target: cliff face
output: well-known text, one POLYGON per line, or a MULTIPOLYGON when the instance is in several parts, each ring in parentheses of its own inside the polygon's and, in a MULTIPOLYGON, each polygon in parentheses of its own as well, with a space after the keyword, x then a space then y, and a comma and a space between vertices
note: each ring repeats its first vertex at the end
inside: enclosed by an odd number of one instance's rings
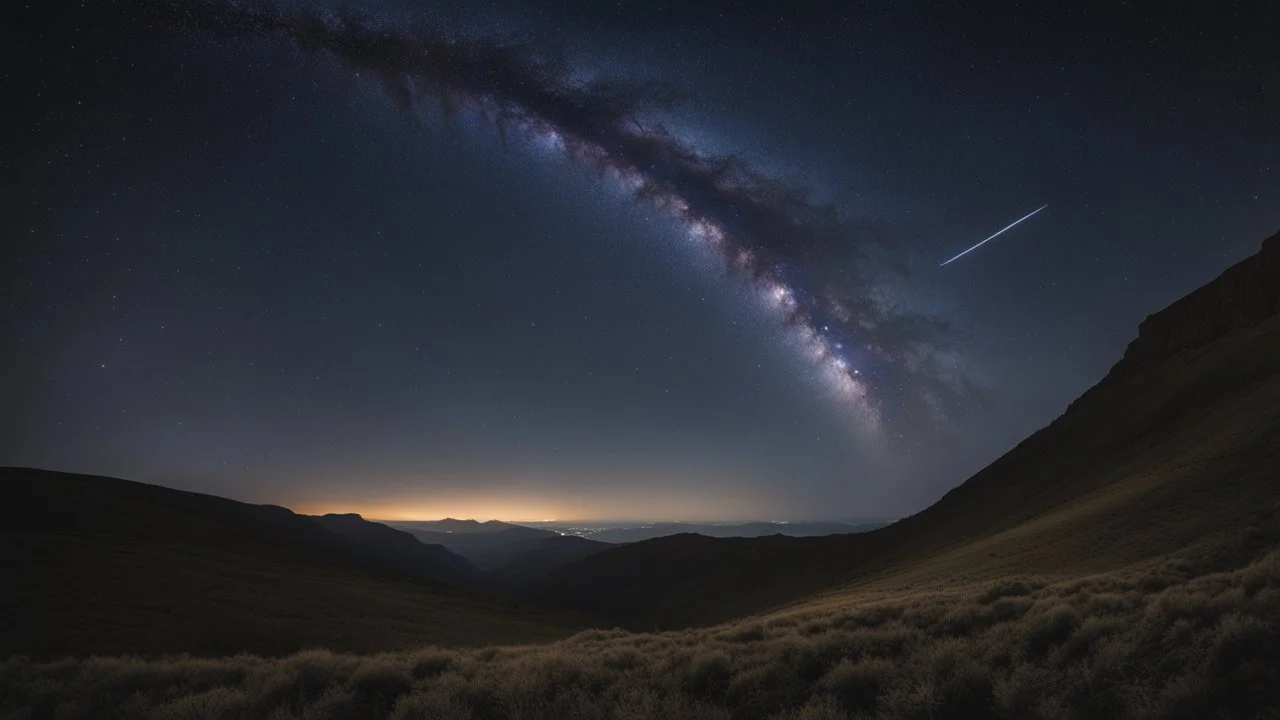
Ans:
POLYGON ((1186 350, 1197 348, 1232 332, 1255 326, 1280 313, 1280 232, 1265 241, 1260 252, 1227 269, 1219 277, 1160 311, 1147 317, 1140 325, 1138 338, 1129 345, 1122 359, 1112 370, 1111 376, 1128 374, 1152 362, 1186 350))

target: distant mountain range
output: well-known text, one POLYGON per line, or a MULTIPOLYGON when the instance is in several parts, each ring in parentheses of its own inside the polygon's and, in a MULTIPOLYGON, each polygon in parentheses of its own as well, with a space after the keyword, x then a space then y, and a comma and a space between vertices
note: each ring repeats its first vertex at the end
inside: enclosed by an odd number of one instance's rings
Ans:
POLYGON ((599 524, 540 522, 525 525, 492 520, 484 522, 448 518, 436 521, 385 521, 386 525, 411 534, 423 543, 441 546, 467 559, 477 567, 492 574, 490 579, 497 587, 512 588, 533 581, 559 567, 583 559, 618 544, 632 543, 675 534, 697 534, 709 537, 756 537, 770 535, 804 537, 863 532, 883 526, 888 522, 869 521, 858 524, 839 522, 751 523, 696 523, 678 522, 599 524))
POLYGON ((429 521, 384 521, 387 525, 397 526, 401 525, 426 531, 455 534, 478 534, 498 532, 511 529, 518 526, 498 520, 480 521, 472 519, 462 519, 446 518, 441 520, 429 521))
POLYGON ((529 526, 583 537, 598 541, 617 544, 637 542, 675 534, 697 534, 709 537, 756 537, 772 535, 784 535, 794 537, 804 537, 863 532, 889 524, 889 520, 870 519, 850 521, 754 522, 732 523, 682 522, 642 522, 606 524, 600 523, 570 523, 546 522, 530 523, 529 526))
POLYGON ((471 562, 441 545, 421 542, 411 534, 376 522, 367 521, 356 513, 311 516, 312 520, 331 532, 343 537, 364 551, 371 558, 376 558, 392 568, 399 569, 408 577, 422 576, 458 585, 474 585, 478 583, 481 573, 471 562))
POLYGON ((390 527, 409 533, 423 543, 441 546, 466 559, 480 569, 489 573, 488 582, 495 588, 512 588, 532 581, 559 567, 612 547, 610 543, 566 535, 550 530, 534 528, 497 521, 479 522, 472 520, 445 519, 440 521, 389 522, 390 527))

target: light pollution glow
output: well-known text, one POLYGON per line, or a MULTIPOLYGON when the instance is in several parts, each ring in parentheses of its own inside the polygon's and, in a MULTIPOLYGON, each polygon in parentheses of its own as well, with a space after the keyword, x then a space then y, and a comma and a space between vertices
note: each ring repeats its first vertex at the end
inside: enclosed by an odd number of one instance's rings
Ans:
POLYGON ((509 480, 496 486, 479 486, 460 477, 413 478, 328 478, 321 488, 309 488, 305 498, 274 497, 269 500, 304 514, 357 513, 365 517, 401 521, 452 518, 522 522, 554 520, 561 521, 639 520, 660 521, 703 521, 709 518, 726 521, 749 521, 774 516, 781 500, 768 490, 743 491, 741 483, 731 475, 692 476, 669 471, 642 482, 602 487, 590 492, 576 491, 531 479, 509 480), (389 483, 398 487, 369 492, 368 487, 386 488, 389 483))
POLYGON ((768 514, 755 503, 727 501, 724 497, 695 499, 686 497, 659 499, 621 499, 593 498, 589 501, 579 502, 548 499, 474 499, 456 498, 439 500, 406 498, 402 500, 376 499, 365 501, 336 501, 300 504, 292 507, 295 512, 308 515, 321 515, 329 513, 357 513, 366 518, 390 521, 421 521, 447 518, 520 522, 596 522, 608 519, 624 518, 637 521, 674 521, 699 522, 711 517, 719 521, 749 521, 758 520, 768 514))

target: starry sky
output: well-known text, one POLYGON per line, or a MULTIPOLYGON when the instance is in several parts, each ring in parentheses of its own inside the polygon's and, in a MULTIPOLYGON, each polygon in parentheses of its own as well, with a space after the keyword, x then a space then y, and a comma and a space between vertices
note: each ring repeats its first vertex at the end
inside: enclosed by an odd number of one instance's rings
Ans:
POLYGON ((1083 2, 1059 6, 906 2, 735 10, 704 2, 521 2, 106 0, 86 3, 15 2, 2 11, 0 207, 6 219, 0 309, 0 463, 111 475, 313 512, 354 511, 378 518, 786 520, 894 517, 918 511, 1057 415, 1116 362, 1142 319, 1251 253, 1280 226, 1276 13, 1264 3, 1205 3, 1200 9, 1083 2), (940 264, 1042 205, 1046 209, 951 264, 940 264))

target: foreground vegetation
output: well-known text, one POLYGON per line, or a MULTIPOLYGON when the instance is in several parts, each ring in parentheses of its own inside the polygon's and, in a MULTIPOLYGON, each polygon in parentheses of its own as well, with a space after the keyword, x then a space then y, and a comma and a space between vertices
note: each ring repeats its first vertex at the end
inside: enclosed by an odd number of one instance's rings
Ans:
POLYGON ((428 718, 433 720, 649 718, 831 720, 837 718, 1193 718, 1238 717, 1280 718, 1280 551, 1254 527, 1212 552, 1185 552, 1139 571, 1108 574, 1049 584, 1033 578, 1011 579, 962 592, 925 594, 881 601, 835 601, 712 628, 650 634, 590 630, 553 644, 458 650, 436 649, 365 656, 313 650, 281 658, 90 658, 38 663, 14 657, 0 666, 0 716, 7 718, 428 718))

